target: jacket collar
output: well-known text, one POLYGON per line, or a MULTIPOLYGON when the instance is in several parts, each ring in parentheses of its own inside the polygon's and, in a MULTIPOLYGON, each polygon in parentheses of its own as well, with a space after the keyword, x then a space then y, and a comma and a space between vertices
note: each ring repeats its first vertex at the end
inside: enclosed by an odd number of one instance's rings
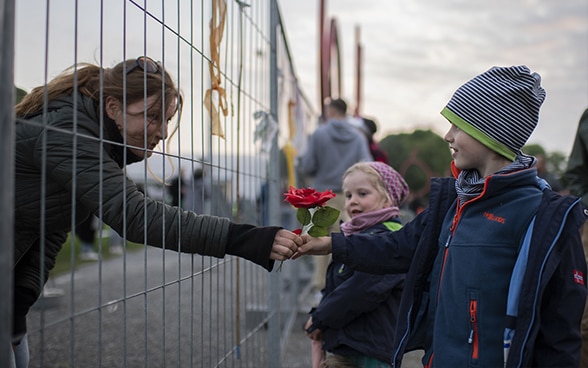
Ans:
POLYGON ((107 144, 105 141, 105 148, 109 147, 109 151, 111 156, 117 163, 121 168, 126 165, 133 163, 138 162, 144 159, 135 154, 128 148, 126 148, 126 160, 124 160, 124 155, 125 149, 123 144, 124 142, 123 138, 116 125, 114 121, 104 114, 104 129, 110 141, 115 143, 107 144))

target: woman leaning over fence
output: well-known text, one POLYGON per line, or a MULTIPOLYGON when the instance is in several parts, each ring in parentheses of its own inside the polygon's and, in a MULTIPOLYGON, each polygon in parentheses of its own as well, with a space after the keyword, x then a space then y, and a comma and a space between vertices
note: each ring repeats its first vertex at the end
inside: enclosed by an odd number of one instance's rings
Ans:
POLYGON ((259 227, 233 223, 225 218, 201 215, 146 198, 132 181, 126 178, 122 169, 126 165, 149 157, 158 143, 168 136, 168 123, 181 108, 182 98, 171 77, 159 64, 146 57, 122 62, 110 69, 88 64, 67 70, 44 86, 37 87, 16 106, 15 203, 14 296, 13 344, 17 367, 26 366, 28 359, 28 348, 26 340, 26 315, 39 296, 57 255, 72 226, 71 216, 75 213, 75 224, 92 214, 98 214, 100 207, 103 221, 131 241, 183 252, 222 257, 226 254, 237 255, 272 270, 274 261, 290 258, 302 241, 297 235, 277 227, 259 227))

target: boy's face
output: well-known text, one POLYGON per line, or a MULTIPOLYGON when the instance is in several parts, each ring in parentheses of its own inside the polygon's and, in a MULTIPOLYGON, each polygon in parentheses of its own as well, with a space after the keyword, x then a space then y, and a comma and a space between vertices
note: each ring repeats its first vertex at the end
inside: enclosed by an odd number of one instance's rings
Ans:
POLYGON ((451 150, 454 163, 457 168, 462 170, 475 169, 484 177, 493 173, 491 164, 496 154, 488 148, 456 126, 452 124, 450 128, 443 139, 448 142, 451 150))

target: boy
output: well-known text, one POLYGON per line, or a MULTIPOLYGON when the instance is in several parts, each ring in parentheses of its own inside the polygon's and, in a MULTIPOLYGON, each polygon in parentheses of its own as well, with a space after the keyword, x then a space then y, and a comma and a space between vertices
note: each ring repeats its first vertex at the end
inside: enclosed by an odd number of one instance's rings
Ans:
POLYGON ((428 367, 458 367, 462 366, 495 367, 543 366, 578 367, 580 345, 580 322, 586 295, 585 276, 586 270, 579 230, 585 219, 579 200, 571 197, 563 197, 551 191, 536 175, 535 158, 523 154, 520 150, 536 127, 540 107, 545 97, 538 73, 531 73, 526 66, 495 67, 469 81, 457 90, 441 113, 452 125, 445 137, 452 151, 454 178, 434 178, 431 183, 430 206, 400 231, 369 238, 360 234, 347 237, 340 234, 315 239, 307 238, 298 255, 334 253, 332 258, 358 270, 376 273, 407 273, 392 357, 393 366, 399 367, 405 350, 424 349, 423 366, 428 367))

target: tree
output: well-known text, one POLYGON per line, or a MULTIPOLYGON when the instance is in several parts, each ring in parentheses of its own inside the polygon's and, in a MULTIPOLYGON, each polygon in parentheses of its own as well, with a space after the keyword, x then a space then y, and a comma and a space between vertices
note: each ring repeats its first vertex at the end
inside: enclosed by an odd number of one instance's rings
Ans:
POLYGON ((17 105, 24 97, 27 93, 26 91, 20 88, 16 87, 15 88, 15 101, 17 105))
POLYGON ((559 151, 547 152, 541 145, 537 144, 529 144, 524 146, 522 150, 525 154, 533 156, 543 155, 545 159, 546 165, 547 170, 553 174, 558 177, 562 177, 566 169, 567 163, 567 159, 566 155, 559 151))
POLYGON ((524 146, 522 150, 525 154, 538 157, 536 156, 542 155, 545 160, 545 169, 559 180, 565 180, 565 172, 567 165, 567 156, 561 152, 558 151, 548 152, 539 144, 529 144, 524 146))
POLYGON ((421 197, 428 194, 430 178, 433 176, 445 176, 449 174, 451 160, 451 156, 447 143, 438 135, 430 130, 416 130, 411 133, 402 133, 388 136, 381 140, 379 144, 382 149, 387 152, 391 165, 403 175, 412 193, 417 197, 421 197))

